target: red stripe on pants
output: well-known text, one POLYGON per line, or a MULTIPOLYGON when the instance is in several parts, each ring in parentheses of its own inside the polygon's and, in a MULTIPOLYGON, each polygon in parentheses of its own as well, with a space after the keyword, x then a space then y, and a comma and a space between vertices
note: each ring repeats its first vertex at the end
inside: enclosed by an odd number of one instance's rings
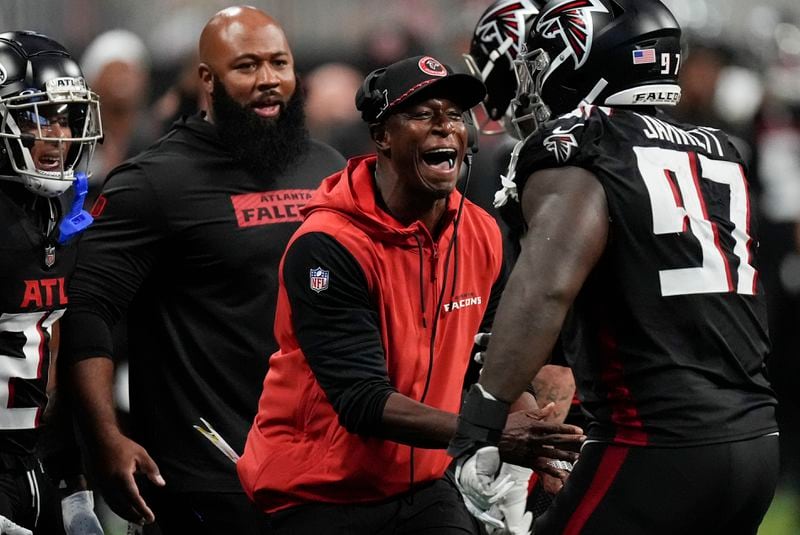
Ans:
POLYGON ((586 492, 566 526, 564 535, 575 535, 579 534, 607 492, 623 464, 629 452, 629 447, 610 445, 604 453, 593 479, 586 492))

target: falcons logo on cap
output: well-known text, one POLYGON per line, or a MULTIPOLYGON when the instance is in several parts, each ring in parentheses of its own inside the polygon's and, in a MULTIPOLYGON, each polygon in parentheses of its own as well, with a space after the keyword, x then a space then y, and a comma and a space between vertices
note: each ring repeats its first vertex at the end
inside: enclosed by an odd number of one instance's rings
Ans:
MULTIPOLYGON (((536 26, 536 31, 546 38, 550 39, 560 36, 566 46, 565 50, 574 60, 576 70, 582 66, 588 57, 592 44, 593 28, 591 12, 609 13, 608 9, 598 0, 568 0, 551 8, 540 16, 536 26)), ((558 57, 565 56, 563 52, 558 57)), ((566 57, 561 58, 562 62, 566 57)))
POLYGON ((495 8, 485 14, 478 23, 475 33, 480 42, 489 50, 501 47, 511 62, 517 56, 525 38, 525 20, 530 16, 535 16, 539 10, 528 0, 510 0, 503 2, 499 2, 495 8))
POLYGON ((552 131, 552 134, 543 140, 543 144, 546 149, 554 154, 556 161, 560 163, 566 162, 571 157, 572 149, 578 147, 577 141, 571 132, 575 129, 584 125, 579 123, 566 130, 562 130, 560 126, 552 131))

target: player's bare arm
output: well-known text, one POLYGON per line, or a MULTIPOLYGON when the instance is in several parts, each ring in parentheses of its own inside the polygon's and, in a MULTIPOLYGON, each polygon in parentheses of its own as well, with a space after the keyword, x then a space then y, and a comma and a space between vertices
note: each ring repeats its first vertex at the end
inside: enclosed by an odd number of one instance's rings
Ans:
POLYGON ((604 190, 592 174, 580 168, 568 167, 538 171, 528 179, 521 201, 528 230, 521 242, 521 254, 511 275, 497 311, 493 336, 488 348, 486 361, 479 383, 487 391, 499 399, 507 401, 515 399, 524 391, 529 381, 547 361, 568 310, 588 275, 603 253, 608 236, 608 212, 604 190), (522 317, 527 323, 523 329, 519 323, 522 317))
MULTIPOLYGON (((582 440, 582 431, 577 427, 549 420, 552 407, 539 412, 531 395, 525 392, 520 399, 531 398, 528 404, 516 403, 513 408, 518 409, 510 413, 499 446, 500 455, 503 460, 517 465, 530 467, 558 478, 566 477, 564 472, 548 462, 552 459, 574 461, 578 458, 576 451, 582 440)), ((426 448, 445 448, 455 432, 458 415, 430 407, 397 393, 389 395, 384 411, 380 436, 404 444, 426 448)))
POLYGON ((155 484, 164 486, 164 482, 155 463, 143 448, 123 435, 118 424, 113 404, 113 387, 114 365, 110 358, 87 358, 77 362, 70 369, 74 399, 80 409, 76 411, 82 431, 91 439, 86 442, 95 450, 90 452, 96 459, 97 475, 104 497, 114 511, 127 520, 138 523, 149 523, 155 520, 154 514, 142 498, 134 477, 135 473, 143 473, 155 484))
POLYGON ((532 381, 533 388, 536 398, 543 406, 550 403, 554 403, 554 408, 547 421, 563 422, 569 412, 572 400, 575 393, 575 381, 570 368, 565 366, 546 364, 541 368, 532 381))

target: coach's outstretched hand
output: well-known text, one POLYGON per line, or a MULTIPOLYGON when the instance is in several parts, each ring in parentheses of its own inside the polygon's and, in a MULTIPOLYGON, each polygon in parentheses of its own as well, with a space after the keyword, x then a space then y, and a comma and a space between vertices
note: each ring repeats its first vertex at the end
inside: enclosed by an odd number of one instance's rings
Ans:
POLYGON ((117 432, 114 436, 106 438, 99 446, 97 467, 100 486, 105 500, 114 512, 126 520, 136 523, 152 523, 156 518, 142 497, 135 476, 142 473, 155 485, 164 486, 165 482, 156 464, 142 446, 117 432))
POLYGON ((578 452, 585 439, 582 429, 574 425, 546 422, 548 417, 555 407, 553 402, 541 409, 514 412, 509 415, 498 446, 502 461, 531 468, 537 471, 549 474, 563 480, 568 476, 568 472, 549 462, 553 460, 577 461, 578 452))

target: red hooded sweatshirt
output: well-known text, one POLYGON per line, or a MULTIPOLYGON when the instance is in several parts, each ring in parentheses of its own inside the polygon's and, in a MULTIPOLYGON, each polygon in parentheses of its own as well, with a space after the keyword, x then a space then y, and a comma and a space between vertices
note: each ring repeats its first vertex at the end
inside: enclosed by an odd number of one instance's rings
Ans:
MULTIPOLYGON (((472 346, 488 304, 492 287, 502 273, 502 245, 500 232, 492 216, 466 199, 459 220, 455 247, 450 248, 461 195, 456 191, 450 194, 441 232, 436 241, 419 221, 405 227, 377 205, 374 178, 376 156, 352 158, 342 172, 326 178, 304 210, 305 219, 286 249, 306 233, 324 233, 343 246, 360 264, 379 323, 382 350, 391 387, 403 395, 445 411, 457 413, 472 346)), ((257 415, 249 433, 243 455, 237 466, 245 492, 267 513, 310 502, 351 503, 383 500, 410 490, 412 458, 414 485, 441 478, 451 460, 444 450, 413 448, 393 441, 352 433, 343 427, 309 365, 295 334, 284 272, 285 256, 280 266, 275 335, 281 349, 271 356, 257 415)))

